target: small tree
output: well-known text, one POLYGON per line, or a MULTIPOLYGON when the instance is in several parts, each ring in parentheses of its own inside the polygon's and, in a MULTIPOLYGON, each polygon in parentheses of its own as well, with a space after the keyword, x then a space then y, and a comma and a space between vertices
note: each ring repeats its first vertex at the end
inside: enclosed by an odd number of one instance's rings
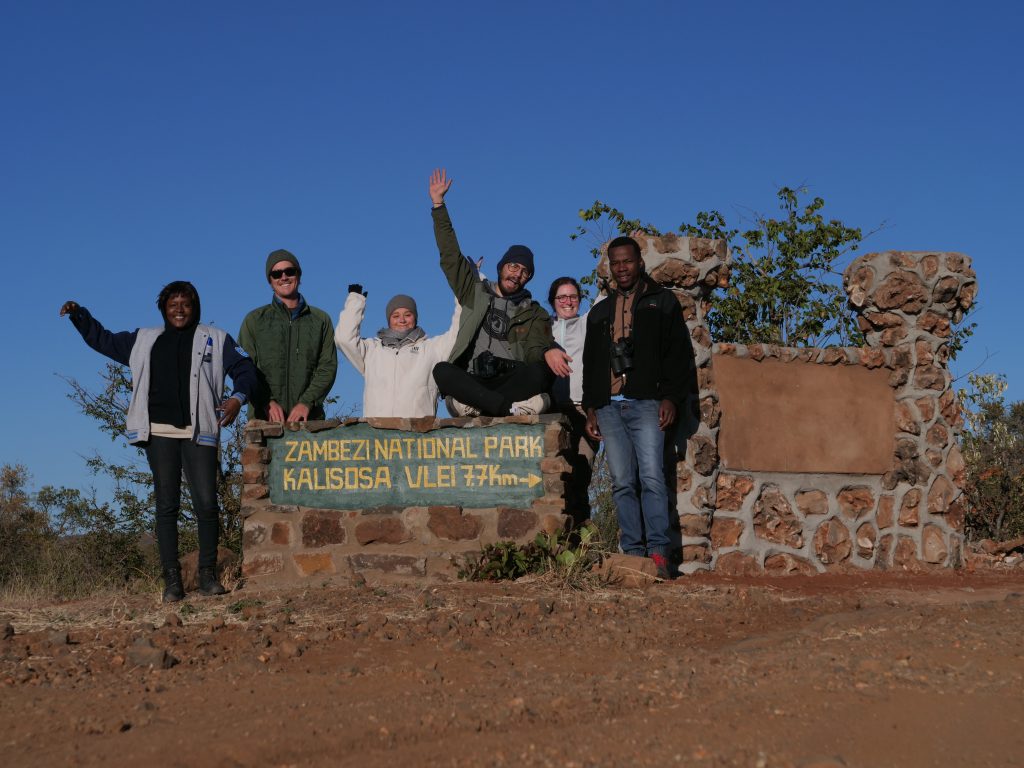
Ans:
MULTIPOLYGON (((841 344, 860 343, 862 337, 848 308, 840 280, 846 256, 857 249, 863 237, 860 228, 849 227, 837 219, 825 219, 821 212, 825 204, 823 198, 803 199, 808 190, 782 187, 777 194, 782 215, 779 219, 755 213, 753 227, 743 231, 729 226, 720 211, 698 212, 695 224, 683 223, 677 230, 684 236, 725 240, 732 250, 733 262, 730 283, 724 297, 717 298, 707 318, 710 330, 715 341, 742 343, 768 343, 789 346, 820 346, 832 340, 841 344)), ((605 234, 611 224, 620 234, 641 231, 651 235, 660 235, 658 228, 627 216, 618 210, 599 201, 578 215, 587 223, 600 222, 593 233, 582 224, 571 237, 605 234)), ((596 278, 594 273, 583 281, 592 284, 596 278)))
POLYGON ((965 416, 965 428, 962 435, 962 449, 967 477, 965 493, 968 504, 966 527, 969 538, 990 538, 998 540, 1024 536, 1024 401, 1006 405, 1004 395, 1007 385, 1005 377, 999 374, 969 374, 968 379, 970 388, 959 392, 965 416))

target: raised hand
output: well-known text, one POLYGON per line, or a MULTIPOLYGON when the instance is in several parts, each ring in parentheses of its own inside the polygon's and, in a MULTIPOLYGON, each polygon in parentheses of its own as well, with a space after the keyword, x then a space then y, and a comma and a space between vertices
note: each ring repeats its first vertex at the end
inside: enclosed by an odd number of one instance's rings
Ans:
POLYGON ((444 203, 444 198, 454 180, 447 177, 445 169, 435 169, 430 176, 429 187, 429 193, 433 204, 436 208, 444 203))
POLYGON ((59 311, 59 316, 62 317, 72 314, 78 310, 79 306, 74 300, 69 300, 62 305, 59 311))
POLYGON ((368 292, 363 290, 362 284, 350 284, 348 287, 348 292, 353 293, 360 294, 367 298, 368 292))

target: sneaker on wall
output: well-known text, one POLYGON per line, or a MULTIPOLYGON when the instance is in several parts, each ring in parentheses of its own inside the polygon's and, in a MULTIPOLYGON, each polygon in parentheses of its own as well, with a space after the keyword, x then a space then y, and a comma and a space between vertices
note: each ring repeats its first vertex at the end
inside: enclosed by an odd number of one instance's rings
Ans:
POLYGON ((526 400, 513 403, 510 410, 510 415, 517 416, 523 416, 538 415, 545 412, 550 406, 550 397, 545 393, 541 393, 526 400))
POLYGON ((480 415, 480 411, 476 408, 459 402, 451 396, 446 396, 444 400, 449 414, 455 417, 475 417, 480 415))

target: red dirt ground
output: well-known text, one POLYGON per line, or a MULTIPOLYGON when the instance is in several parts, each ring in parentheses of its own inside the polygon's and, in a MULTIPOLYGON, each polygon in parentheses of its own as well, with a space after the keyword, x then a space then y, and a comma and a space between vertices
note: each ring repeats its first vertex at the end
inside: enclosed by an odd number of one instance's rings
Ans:
POLYGON ((701 575, 646 589, 559 590, 542 582, 495 585, 455 584, 428 587, 319 585, 285 590, 242 589, 221 598, 193 598, 171 610, 148 595, 39 606, 0 605, 0 761, 3 765, 334 766, 833 766, 1016 766, 1024 764, 1024 574, 903 576, 869 573, 860 575, 731 580, 701 575))

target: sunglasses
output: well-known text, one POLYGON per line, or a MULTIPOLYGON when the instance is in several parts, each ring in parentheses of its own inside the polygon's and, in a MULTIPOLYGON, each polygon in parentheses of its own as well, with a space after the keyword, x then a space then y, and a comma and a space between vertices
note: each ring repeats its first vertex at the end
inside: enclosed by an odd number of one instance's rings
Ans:
POLYGON ((299 273, 295 267, 288 267, 283 269, 271 270, 269 275, 274 279, 281 279, 283 276, 292 277, 299 273))

